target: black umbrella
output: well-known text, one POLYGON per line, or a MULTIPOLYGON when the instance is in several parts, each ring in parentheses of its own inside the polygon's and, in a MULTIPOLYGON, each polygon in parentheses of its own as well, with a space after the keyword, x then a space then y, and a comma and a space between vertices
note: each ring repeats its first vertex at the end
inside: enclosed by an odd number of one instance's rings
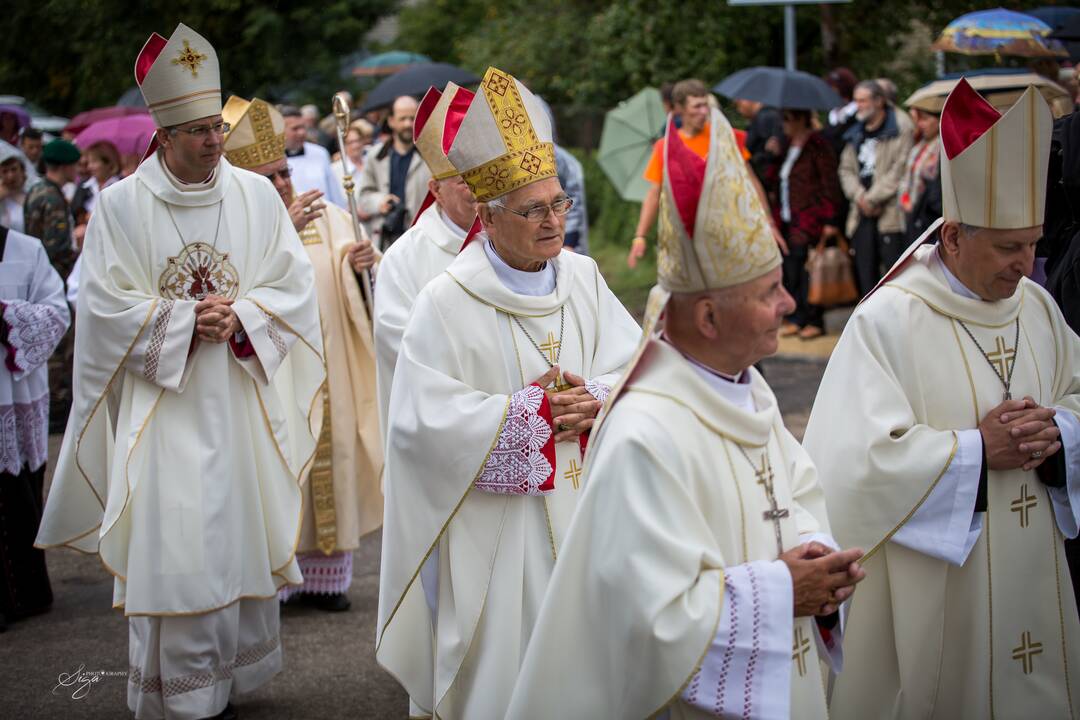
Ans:
POLYGON ((781 68, 761 66, 743 69, 729 76, 713 88, 714 91, 730 98, 757 101, 771 107, 814 110, 828 110, 845 104, 839 96, 824 80, 803 71, 791 71, 781 68))
POLYGON ((447 82, 453 82, 461 86, 477 85, 480 81, 479 77, 458 67, 444 63, 425 63, 411 66, 398 72, 379 83, 367 96, 360 110, 366 112, 390 106, 396 98, 405 95, 413 96, 418 98, 424 95, 431 85, 441 89, 447 82))

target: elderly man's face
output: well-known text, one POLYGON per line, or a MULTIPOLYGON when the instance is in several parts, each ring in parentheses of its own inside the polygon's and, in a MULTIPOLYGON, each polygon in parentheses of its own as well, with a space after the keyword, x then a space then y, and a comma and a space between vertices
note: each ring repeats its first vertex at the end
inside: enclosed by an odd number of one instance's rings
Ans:
POLYGON ((857 120, 861 122, 866 122, 877 117, 878 114, 884 110, 884 98, 876 98, 870 90, 865 88, 857 88, 854 94, 854 99, 857 108, 856 115, 857 120))
POLYGON ((738 365, 742 368, 749 367, 763 358, 773 355, 778 350, 778 332, 786 316, 794 311, 795 303, 783 286, 780 267, 755 279, 721 292, 713 318, 718 342, 722 343, 730 354, 734 349, 740 354, 738 365))
POLYGON ((962 229, 955 223, 949 222, 943 227, 941 248, 948 255, 948 265, 956 276, 966 287, 986 301, 996 301, 1012 297, 1023 277, 1030 276, 1033 270, 1036 244, 1042 235, 1042 226, 1009 230, 978 228, 962 229))
POLYGON ((10 158, 0 165, 0 184, 9 192, 21 192, 25 183, 26 177, 25 169, 21 161, 17 158, 10 158))
POLYGON ((307 136, 307 125, 302 117, 293 117, 284 117, 285 127, 285 141, 287 149, 294 153, 302 148, 307 136))
POLYGON ((429 186, 439 206, 457 226, 468 231, 476 215, 476 201, 469 187, 462 177, 458 175, 440 180, 432 180, 429 186))
POLYGON ((285 157, 275 161, 251 168, 251 172, 262 175, 271 181, 285 205, 288 206, 292 203, 294 192, 290 176, 290 170, 285 157))
POLYGON ((534 222, 513 212, 524 213, 535 207, 548 206, 568 197, 557 178, 553 177, 531 184, 507 194, 482 209, 481 216, 496 250, 503 259, 513 266, 522 269, 537 267, 561 253, 565 231, 565 217, 556 216, 550 208, 542 221, 534 222))

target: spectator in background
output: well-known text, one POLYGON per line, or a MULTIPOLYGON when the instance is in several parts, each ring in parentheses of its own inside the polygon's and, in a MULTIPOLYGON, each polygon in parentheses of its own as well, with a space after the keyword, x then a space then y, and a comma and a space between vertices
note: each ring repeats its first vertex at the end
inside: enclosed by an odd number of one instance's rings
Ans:
POLYGON ((850 204, 846 227, 847 234, 852 240, 856 279, 861 294, 865 295, 873 288, 884 273, 899 257, 905 247, 902 216, 897 195, 913 140, 911 121, 900 123, 896 109, 888 104, 883 89, 874 81, 862 81, 855 87, 854 96, 858 109, 855 122, 844 135, 846 144, 841 156, 839 173, 842 189, 850 204))
POLYGON ((99 193, 103 190, 121 179, 120 170, 120 155, 116 147, 111 142, 102 140, 91 144, 83 153, 86 163, 88 178, 80 184, 75 193, 72 203, 73 216, 75 221, 74 238, 77 247, 81 248, 83 239, 90 216, 96 206, 99 193))
POLYGON ((759 102, 742 99, 735 99, 735 108, 748 122, 746 137, 746 149, 750 154, 750 164, 770 199, 770 204, 774 204, 778 185, 780 164, 782 160, 782 147, 784 137, 781 113, 775 108, 766 106, 759 102))
POLYGON ((843 136, 856 121, 857 106, 853 99, 853 94, 857 81, 852 71, 844 67, 834 69, 827 74, 824 79, 836 92, 843 101, 842 105, 829 111, 827 118, 829 122, 824 130, 825 137, 830 141, 837 156, 841 156, 845 143, 843 136))
POLYGON ((842 196, 838 176, 838 161, 828 140, 813 128, 811 111, 806 110, 784 109, 782 117, 785 140, 782 150, 784 159, 779 174, 779 201, 773 208, 774 219, 786 240, 789 250, 782 263, 784 285, 795 301, 795 310, 780 331, 781 336, 799 335, 804 341, 824 335, 824 308, 808 303, 809 277, 806 266, 810 250, 823 239, 837 235, 842 203, 842 196))
POLYGON ((44 143, 42 130, 27 126, 20 131, 19 142, 19 148, 30 162, 35 172, 35 175, 40 174, 43 168, 40 167, 44 143))
POLYGON ((24 207, 27 185, 27 169, 29 162, 19 150, 10 144, 2 143, 0 147, 0 225, 19 232, 24 232, 24 207))
POLYGON ((370 150, 361 172, 360 191, 360 211, 373 216, 377 247, 384 251, 408 228, 427 193, 430 172, 414 145, 413 125, 418 106, 416 99, 410 96, 401 96, 394 100, 388 122, 392 137, 370 150))
POLYGON ((325 148, 317 144, 307 141, 308 127, 299 109, 293 106, 283 106, 278 109, 284 118, 286 152, 293 186, 298 196, 311 191, 317 190, 331 202, 343 208, 348 208, 342 185, 338 182, 331 169, 330 155, 325 148))
POLYGON ((893 81, 888 78, 882 77, 875 80, 882 89, 885 95, 886 100, 889 105, 895 106, 897 101, 898 91, 897 87, 893 81))
POLYGON ((942 195, 939 171, 939 113, 913 107, 910 112, 916 128, 916 142, 908 156, 904 174, 899 189, 899 205, 904 214, 905 246, 916 240, 935 221, 942 216, 942 195))
MULTIPOLYGON (((365 163, 367 154, 373 142, 375 129, 371 123, 361 117, 351 123, 345 135, 344 157, 354 184, 353 193, 356 198, 359 218, 370 238, 376 229, 372 226, 373 215, 365 212, 360 208, 360 176, 365 163)), ((332 162, 332 170, 339 183, 343 182, 344 173, 339 152, 332 162)))

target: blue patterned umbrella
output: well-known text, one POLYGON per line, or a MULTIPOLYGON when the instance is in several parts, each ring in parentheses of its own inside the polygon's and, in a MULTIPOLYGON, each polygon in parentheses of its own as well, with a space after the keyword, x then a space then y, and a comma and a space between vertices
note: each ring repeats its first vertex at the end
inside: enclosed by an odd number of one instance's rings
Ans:
POLYGON ((968 55, 987 55, 1031 57, 1060 57, 1068 55, 1060 42, 1049 38, 1052 28, 1037 18, 1001 8, 968 13, 951 22, 933 45, 932 49, 968 55))

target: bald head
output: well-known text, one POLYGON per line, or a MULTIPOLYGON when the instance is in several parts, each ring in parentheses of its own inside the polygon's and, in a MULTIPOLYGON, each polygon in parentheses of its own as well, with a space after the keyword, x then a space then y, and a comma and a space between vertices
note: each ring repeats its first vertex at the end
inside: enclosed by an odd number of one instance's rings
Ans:
POLYGON ((394 148, 400 153, 408 152, 413 147, 413 128, 415 116, 418 108, 418 102, 411 96, 399 96, 393 103, 391 113, 388 119, 388 125, 393 135, 394 148))

